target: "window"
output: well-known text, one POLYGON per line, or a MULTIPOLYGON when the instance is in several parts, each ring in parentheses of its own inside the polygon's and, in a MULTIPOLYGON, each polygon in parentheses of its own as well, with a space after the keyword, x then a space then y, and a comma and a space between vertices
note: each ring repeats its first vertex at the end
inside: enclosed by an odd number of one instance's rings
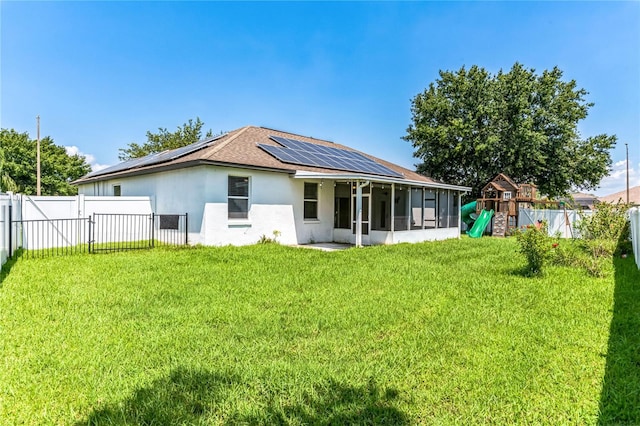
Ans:
POLYGON ((249 177, 228 176, 228 219, 248 219, 249 203, 249 177))
POLYGON ((304 220, 318 220, 318 183, 304 183, 304 220))
POLYGON ((512 196, 512 193, 509 191, 505 191, 503 194, 503 199, 506 200, 510 200, 512 196))
POLYGON ((113 188, 113 196, 121 196, 121 185, 114 185, 113 188))

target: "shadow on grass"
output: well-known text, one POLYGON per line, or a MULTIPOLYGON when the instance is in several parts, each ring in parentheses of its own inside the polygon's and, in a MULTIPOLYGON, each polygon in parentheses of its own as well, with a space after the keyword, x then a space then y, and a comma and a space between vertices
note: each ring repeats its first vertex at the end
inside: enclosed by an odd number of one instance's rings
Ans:
POLYGON ((616 256, 614 261, 615 271, 615 282, 613 316, 610 329, 603 388, 601 394, 598 425, 609 425, 616 424, 633 425, 640 424, 640 273, 635 264, 632 256, 626 259, 622 259, 616 256))
POLYGON ((318 425, 341 424, 386 424, 403 425, 409 423, 405 415, 390 404, 397 396, 397 392, 390 390, 382 393, 373 382, 363 387, 346 386, 331 380, 316 385, 296 403, 288 404, 289 395, 279 393, 257 396, 257 402, 254 398, 248 412, 239 412, 233 405, 248 387, 236 377, 180 368, 171 372, 169 376, 157 380, 147 387, 138 389, 124 401, 94 411, 75 426, 102 425, 119 425, 225 424, 229 425, 242 424, 264 425, 281 424, 314 424, 318 425))
POLYGON ((14 265, 15 265, 20 257, 22 257, 24 251, 21 249, 17 249, 19 250, 14 251, 11 258, 8 258, 7 260, 0 270, 0 289, 5 279, 9 274, 14 265))

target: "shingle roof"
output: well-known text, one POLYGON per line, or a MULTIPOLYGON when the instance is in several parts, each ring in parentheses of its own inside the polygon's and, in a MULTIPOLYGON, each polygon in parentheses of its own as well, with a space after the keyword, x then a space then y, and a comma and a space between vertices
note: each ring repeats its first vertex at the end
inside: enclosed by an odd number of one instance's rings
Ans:
MULTIPOLYGON (((115 172, 108 169, 82 177, 72 183, 79 184, 110 179, 135 174, 144 174, 158 172, 168 168, 173 169, 205 164, 213 164, 265 169, 287 172, 303 171, 330 174, 344 174, 345 171, 283 163, 258 147, 258 144, 279 145, 269 137, 277 136, 299 140, 305 142, 333 147, 346 150, 359 152, 348 147, 328 141, 267 128, 252 126, 247 126, 232 131, 199 149, 182 156, 159 163, 123 168, 116 168, 115 172)), ((436 181, 405 168, 362 152, 359 153, 403 175, 404 179, 429 183, 438 183, 436 181)), ((163 158, 170 158, 172 155, 163 155, 163 158)))
MULTIPOLYGON (((600 197, 598 199, 603 202, 615 203, 621 200, 626 203, 627 192, 626 189, 615 193, 600 197)), ((640 185, 633 187, 629 188, 629 202, 635 204, 640 204, 640 185)))
POLYGON ((492 186, 499 191, 503 192, 508 191, 517 191, 519 187, 514 181, 504 174, 500 173, 482 188, 482 191, 486 191, 490 186, 492 186))

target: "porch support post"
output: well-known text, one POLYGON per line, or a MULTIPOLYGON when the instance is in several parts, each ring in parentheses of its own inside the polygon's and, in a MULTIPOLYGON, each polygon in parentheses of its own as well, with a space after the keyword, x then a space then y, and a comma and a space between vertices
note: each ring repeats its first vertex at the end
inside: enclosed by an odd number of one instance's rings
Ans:
POLYGON ((407 210, 408 214, 407 225, 407 230, 411 230, 412 228, 412 222, 414 218, 413 219, 412 196, 413 188, 410 186, 408 189, 408 193, 407 210))
POLYGON ((394 230, 395 224, 395 183, 392 183, 391 186, 391 207, 390 205, 391 211, 391 217, 390 230, 392 234, 392 239, 393 237, 394 230))
POLYGON ((434 190, 435 196, 435 229, 439 229, 439 224, 440 214, 439 207, 440 193, 441 189, 436 189, 434 190))
POLYGON ((450 199, 451 195, 451 192, 448 188, 447 190, 447 228, 451 226, 450 223, 450 213, 451 215, 450 209, 451 203, 450 199))
POLYGON ((421 221, 422 221, 421 225, 421 229, 426 229, 426 222, 425 201, 425 189, 426 188, 422 187, 420 192, 421 194, 421 221))
POLYGON ((360 185, 360 181, 356 181, 356 231, 355 235, 356 239, 356 247, 362 247, 362 188, 360 185))
POLYGON ((363 212, 362 199, 362 189, 370 184, 369 180, 361 183, 358 179, 356 182, 356 247, 362 247, 362 216, 363 212))
POLYGON ((461 192, 459 191, 457 191, 458 203, 457 202, 458 210, 458 239, 462 238, 461 237, 461 222, 462 224, 461 217, 461 192))

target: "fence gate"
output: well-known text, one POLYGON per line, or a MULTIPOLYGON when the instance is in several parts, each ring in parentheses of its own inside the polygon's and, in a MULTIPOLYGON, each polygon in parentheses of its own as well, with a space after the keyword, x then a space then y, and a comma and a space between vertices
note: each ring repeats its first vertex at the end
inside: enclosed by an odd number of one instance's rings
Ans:
POLYGON ((23 249, 26 255, 42 257, 56 255, 62 255, 87 252, 88 248, 89 233, 88 231, 90 222, 88 218, 73 218, 71 219, 57 219, 23 220, 11 221, 9 229, 9 246, 8 254, 11 258, 15 250, 19 248, 23 249))
POLYGON ((119 251, 154 248, 156 244, 167 245, 188 245, 188 215, 146 214, 106 214, 94 213, 89 223, 89 252, 119 251))
POLYGON ((9 243, 9 258, 17 248, 23 249, 26 256, 41 257, 87 252, 91 253, 120 251, 152 248, 158 245, 188 245, 188 214, 182 214, 104 214, 96 213, 87 218, 24 220, 12 220, 10 210, 9 243))

